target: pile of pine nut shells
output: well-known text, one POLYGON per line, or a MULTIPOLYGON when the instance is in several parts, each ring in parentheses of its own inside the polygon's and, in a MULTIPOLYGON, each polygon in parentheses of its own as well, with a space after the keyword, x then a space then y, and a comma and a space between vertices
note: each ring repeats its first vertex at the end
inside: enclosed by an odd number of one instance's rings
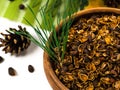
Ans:
POLYGON ((65 56, 63 61, 61 61, 62 65, 63 66, 57 65, 55 68, 55 72, 56 74, 63 84, 71 90, 119 90, 120 88, 120 15, 118 15, 111 13, 100 13, 96 14, 92 14, 83 16, 85 17, 80 17, 71 27, 69 32, 67 45, 67 49, 65 53, 65 56))

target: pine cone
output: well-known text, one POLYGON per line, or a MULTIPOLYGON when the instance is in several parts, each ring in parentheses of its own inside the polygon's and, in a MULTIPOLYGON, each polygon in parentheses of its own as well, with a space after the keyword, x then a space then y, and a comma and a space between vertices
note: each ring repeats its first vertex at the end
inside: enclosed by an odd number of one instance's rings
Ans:
POLYGON ((104 5, 108 5, 106 6, 111 7, 118 8, 118 7, 120 4, 120 0, 102 0, 104 1, 104 5))
MULTIPOLYGON (((7 30, 5 31, 9 33, 7 34, 5 34, 1 33, 2 36, 4 36, 4 39, 0 38, 0 43, 1 41, 0 47, 5 47, 1 50, 5 51, 5 53, 11 53, 11 55, 16 54, 20 54, 21 51, 23 51, 28 48, 31 42, 30 40, 25 37, 26 36, 16 34, 11 32, 7 30)), ((26 29, 27 28, 23 28, 20 26, 18 26, 19 30, 18 29, 17 31, 24 30, 22 31, 27 32, 26 29)), ((11 30, 14 31, 12 30, 16 31, 17 30, 15 28, 10 28, 10 30, 11 30)))

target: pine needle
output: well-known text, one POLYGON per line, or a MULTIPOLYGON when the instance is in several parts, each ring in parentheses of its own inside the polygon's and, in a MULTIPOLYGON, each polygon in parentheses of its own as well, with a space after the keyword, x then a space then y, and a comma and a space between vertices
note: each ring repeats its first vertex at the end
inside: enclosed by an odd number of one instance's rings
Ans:
MULTIPOLYGON (((32 27, 36 34, 38 38, 39 39, 37 39, 28 32, 18 31, 20 32, 15 31, 11 31, 17 34, 18 34, 22 35, 21 34, 29 39, 34 43, 44 50, 44 51, 48 53, 52 61, 53 59, 54 61, 59 63, 60 61, 64 59, 64 57, 66 49, 67 41, 68 37, 69 29, 71 26, 73 22, 72 18, 71 20, 71 15, 79 9, 75 7, 72 3, 73 0, 65 0, 63 13, 58 13, 57 16, 57 24, 59 27, 61 19, 63 21, 62 25, 63 26, 58 28, 61 28, 57 32, 55 27, 56 27, 53 22, 54 22, 54 17, 52 15, 51 11, 50 11, 46 13, 48 2, 46 2, 45 6, 41 7, 39 11, 39 15, 40 15, 43 22, 41 24, 40 21, 36 16, 36 15, 29 5, 28 7, 30 11, 37 23, 37 24, 38 25, 34 26, 25 18, 26 22, 32 27), (69 19, 65 19, 67 18, 69 17, 69 19), (57 52, 56 50, 57 47, 57 52)), ((74 1, 74 3, 76 2, 78 1, 74 1)))

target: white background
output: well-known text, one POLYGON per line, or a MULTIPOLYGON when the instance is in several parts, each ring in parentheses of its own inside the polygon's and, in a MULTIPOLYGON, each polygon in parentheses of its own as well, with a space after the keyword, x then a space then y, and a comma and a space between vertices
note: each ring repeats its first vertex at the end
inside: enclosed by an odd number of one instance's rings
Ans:
MULTIPOLYGON (((0 64, 0 90, 52 90, 51 87, 48 82, 45 75, 43 65, 43 50, 41 49, 37 46, 32 43, 31 44, 29 48, 28 48, 26 52, 22 53, 20 56, 16 56, 16 55, 11 56, 11 54, 4 54, 6 53, 1 50, 4 48, 0 48, 0 57, 1 55, 4 59, 4 62, 0 64), (12 67, 17 71, 17 75, 15 76, 10 76, 8 73, 8 69, 9 67, 12 67), (28 65, 32 65, 35 69, 36 70, 32 73, 31 74, 28 70, 28 65)), ((5 32, 6 28, 7 30, 11 27, 14 28, 18 28, 17 26, 22 24, 14 22, 13 22, 3 18, 0 18, 0 32, 6 33, 5 32)), ((32 28, 24 25, 22 25, 23 27, 25 26, 29 32, 33 33, 35 31, 32 28)), ((2 39, 3 37, 0 34, 0 36, 2 39)))

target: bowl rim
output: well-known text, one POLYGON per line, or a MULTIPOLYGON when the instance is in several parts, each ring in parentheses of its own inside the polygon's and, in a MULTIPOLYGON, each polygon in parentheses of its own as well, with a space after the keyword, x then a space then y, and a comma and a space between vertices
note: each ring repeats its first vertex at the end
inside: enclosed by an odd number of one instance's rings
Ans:
MULTIPOLYGON (((49 83, 53 89, 54 90, 69 90, 58 78, 55 73, 53 69, 52 68, 50 61, 50 59, 47 53, 44 51, 43 57, 43 61, 44 71, 46 75, 47 79, 49 83)), ((100 12, 104 13, 108 13, 106 12, 111 13, 120 14, 120 9, 116 8, 104 7, 96 7, 98 8, 93 8, 82 10, 77 12, 72 15, 74 18, 77 18, 84 15, 94 13, 102 13, 100 12)), ((61 20, 59 27, 57 25, 56 27, 56 31, 60 29, 58 28, 61 27, 62 26, 62 22, 61 20)))

